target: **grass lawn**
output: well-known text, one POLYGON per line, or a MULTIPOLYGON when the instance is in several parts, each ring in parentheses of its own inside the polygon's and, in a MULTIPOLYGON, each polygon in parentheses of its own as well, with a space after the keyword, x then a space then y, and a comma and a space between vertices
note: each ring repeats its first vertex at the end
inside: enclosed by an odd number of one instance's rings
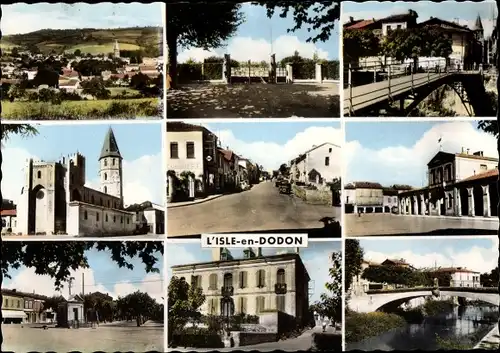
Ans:
MULTIPOLYGON (((84 44, 73 46, 65 50, 65 52, 74 53, 75 50, 79 49, 83 53, 89 53, 93 55, 101 54, 105 54, 112 53, 114 48, 114 42, 110 42, 105 44, 84 44)), ((142 48, 137 45, 125 43, 120 43, 119 41, 119 46, 120 50, 138 50, 142 48)))
POLYGON ((19 47, 18 45, 11 43, 8 42, 3 39, 2 39, 0 43, 0 48, 3 50, 8 49, 6 50, 10 50, 15 47, 19 47))
POLYGON ((19 120, 61 120, 65 119, 69 120, 78 119, 108 119, 112 118, 117 119, 152 118, 158 119, 162 117, 161 98, 141 98, 139 99, 126 99, 122 100, 118 99, 75 101, 63 101, 60 105, 56 105, 46 102, 14 101, 16 102, 2 101, 2 119, 19 120))

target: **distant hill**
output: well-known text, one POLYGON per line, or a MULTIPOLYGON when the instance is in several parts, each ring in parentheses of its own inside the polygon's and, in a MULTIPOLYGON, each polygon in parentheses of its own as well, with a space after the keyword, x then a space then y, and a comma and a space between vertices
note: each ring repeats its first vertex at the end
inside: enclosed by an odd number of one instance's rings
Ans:
POLYGON ((73 52, 79 48, 82 53, 99 54, 107 54, 112 52, 115 40, 118 41, 121 50, 137 50, 141 49, 146 52, 154 53, 162 50, 162 27, 131 27, 129 28, 97 29, 92 28, 56 30, 52 29, 46 29, 23 34, 7 35, 2 37, 0 42, 2 49, 9 50, 14 47, 18 47, 21 50, 27 50, 38 51, 45 54, 55 53, 60 54, 64 52, 73 52))

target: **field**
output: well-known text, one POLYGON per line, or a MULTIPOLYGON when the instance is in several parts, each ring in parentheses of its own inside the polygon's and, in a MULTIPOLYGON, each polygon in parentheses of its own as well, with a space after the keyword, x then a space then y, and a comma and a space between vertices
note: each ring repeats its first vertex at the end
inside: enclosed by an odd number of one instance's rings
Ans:
POLYGON ((85 119, 124 119, 149 118, 158 119, 162 117, 161 98, 141 98, 139 99, 126 99, 122 100, 118 99, 100 100, 72 101, 64 101, 59 105, 43 102, 15 101, 16 102, 2 101, 2 119, 19 120, 59 120, 66 119, 70 120, 85 119))
POLYGON ((3 37, 2 40, 0 42, 0 48, 3 50, 10 50, 15 47, 18 47, 18 45, 11 43, 7 42, 3 37))
MULTIPOLYGON (((77 45, 64 50, 68 53, 74 53, 75 50, 79 49, 83 53, 92 54, 92 55, 113 53, 114 46, 114 42, 103 44, 90 44, 92 43, 77 45)), ((120 50, 128 50, 133 51, 141 49, 141 46, 133 44, 126 43, 122 43, 118 42, 120 50)))
POLYGON ((9 49, 15 46, 19 46, 23 48, 29 48, 35 46, 43 53, 50 53, 53 49, 56 53, 73 52, 79 48, 82 52, 94 54, 105 53, 112 52, 113 45, 116 39, 119 42, 121 50, 147 49, 154 48, 160 51, 160 56, 163 47, 162 42, 162 28, 158 27, 134 27, 132 28, 104 29, 93 29, 89 28, 77 29, 56 30, 46 29, 23 34, 9 35, 2 37, 2 48, 9 49))

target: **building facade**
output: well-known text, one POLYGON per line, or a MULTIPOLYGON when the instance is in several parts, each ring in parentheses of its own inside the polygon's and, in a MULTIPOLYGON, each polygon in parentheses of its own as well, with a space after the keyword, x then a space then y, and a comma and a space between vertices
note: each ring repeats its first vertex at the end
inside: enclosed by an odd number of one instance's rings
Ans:
POLYGON ((48 311, 44 307, 44 303, 47 297, 45 296, 33 293, 21 292, 14 289, 2 289, 2 294, 3 300, 2 311, 3 323, 16 323, 20 324, 23 323, 27 324, 32 323, 45 323, 47 320, 46 312, 48 311))
POLYGON ((451 267, 449 268, 440 268, 435 271, 437 272, 448 273, 451 277, 450 283, 450 287, 481 287, 480 280, 480 273, 475 271, 470 270, 466 268, 460 267, 451 267))
POLYGON ((49 234, 90 235, 132 235, 135 227, 132 221, 132 214, 124 210, 123 203, 123 185, 122 158, 112 129, 110 127, 105 138, 99 159, 100 191, 85 186, 86 180, 86 157, 78 153, 70 155, 56 162, 51 162, 28 160, 24 171, 25 181, 17 207, 17 225, 16 232, 23 234, 49 234))
POLYGON ((290 177, 293 182, 299 182, 304 184, 321 185, 331 182, 336 178, 340 178, 341 174, 341 155, 340 146, 336 145, 332 143, 326 142, 312 148, 306 151, 297 157, 290 161, 290 177))
POLYGON ((428 171, 428 184, 425 188, 416 189, 399 193, 400 214, 409 215, 426 215, 449 216, 480 217, 496 217, 498 213, 497 209, 498 199, 496 182, 498 178, 498 159, 493 157, 485 157, 482 151, 471 153, 469 149, 462 148, 461 153, 450 153, 441 151, 436 154, 427 165, 428 171))
POLYGON ((172 275, 181 278, 185 278, 190 284, 202 288, 207 299, 201 308, 202 315, 215 315, 230 316, 238 314, 258 315, 273 310, 282 312, 294 317, 299 324, 305 324, 309 318, 308 285, 310 279, 306 269, 298 253, 292 253, 269 256, 262 256, 261 249, 246 249, 244 259, 234 259, 228 250, 223 248, 213 249, 213 261, 211 262, 176 266, 172 267, 172 275))

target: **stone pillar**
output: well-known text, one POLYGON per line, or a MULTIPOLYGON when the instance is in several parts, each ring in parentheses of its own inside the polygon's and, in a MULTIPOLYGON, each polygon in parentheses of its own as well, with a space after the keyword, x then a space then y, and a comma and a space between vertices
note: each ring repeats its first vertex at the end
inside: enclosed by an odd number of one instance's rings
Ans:
POLYGON ((474 199, 473 188, 467 188, 468 198, 468 216, 473 217, 475 216, 475 210, 474 199))
POLYGON ((416 195, 412 197, 413 203, 413 213, 414 215, 418 215, 419 214, 418 209, 418 195, 416 195))
POLYGON ((399 214, 404 214, 403 203, 403 199, 398 198, 399 214))
POLYGON ((315 78, 318 83, 322 83, 323 80, 322 75, 322 65, 320 63, 316 63, 315 66, 315 78))
POLYGON ((486 186, 482 186, 483 196, 483 216, 486 217, 491 217, 490 200, 489 185, 484 185, 486 186))
POLYGON ((358 207, 355 203, 353 211, 356 215, 358 212, 358 207))
POLYGON ((188 177, 188 182, 189 198, 195 199, 195 181, 193 177, 191 176, 188 177))
POLYGON ((274 54, 272 54, 270 58, 270 68, 269 79, 269 83, 273 83, 273 84, 277 83, 277 74, 276 55, 274 54))
POLYGON ((223 69, 223 76, 222 78, 225 83, 230 83, 231 81, 231 62, 230 55, 228 54, 224 54, 223 69))
POLYGON ((167 202, 172 202, 174 194, 174 183, 173 178, 170 174, 167 178, 167 202))
POLYGON ((420 215, 425 215, 426 206, 425 202, 425 198, 423 194, 418 196, 420 197, 420 200, 421 209, 420 211, 420 215))
POLYGON ((437 215, 440 216, 441 216, 441 207, 442 199, 440 199, 436 201, 436 207, 437 215))
POLYGON ((412 214, 410 198, 408 197, 406 197, 405 200, 406 210, 406 214, 412 215, 410 214, 412 214))
POLYGON ((456 188, 454 188, 454 192, 455 212, 455 216, 461 216, 462 213, 461 208, 460 189, 456 188))
POLYGON ((293 68, 291 64, 286 64, 286 83, 293 83, 293 68))

